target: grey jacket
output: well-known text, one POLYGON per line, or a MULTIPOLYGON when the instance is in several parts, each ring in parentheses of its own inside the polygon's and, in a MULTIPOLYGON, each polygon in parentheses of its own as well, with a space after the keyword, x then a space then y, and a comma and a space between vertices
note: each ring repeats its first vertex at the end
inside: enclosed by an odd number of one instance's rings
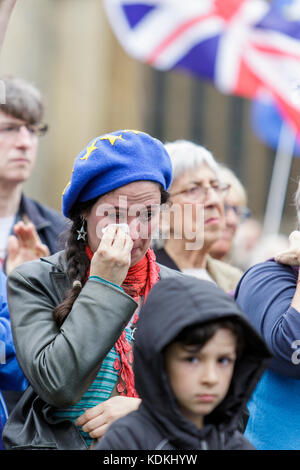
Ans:
MULTIPOLYGON (((77 403, 95 379, 101 362, 113 346, 136 309, 137 303, 129 296, 117 288, 91 280, 86 283, 74 304, 71 312, 60 328, 54 323, 52 310, 64 299, 66 291, 72 286, 66 271, 65 251, 61 251, 49 257, 36 261, 25 263, 14 270, 8 279, 8 301, 11 314, 12 329, 18 361, 31 385, 24 394, 16 407, 12 412, 3 433, 3 441, 6 448, 39 448, 82 449, 87 448, 76 426, 70 421, 54 421, 51 417, 52 408, 66 407, 77 403)), ((161 265, 160 278, 183 275, 161 265)))

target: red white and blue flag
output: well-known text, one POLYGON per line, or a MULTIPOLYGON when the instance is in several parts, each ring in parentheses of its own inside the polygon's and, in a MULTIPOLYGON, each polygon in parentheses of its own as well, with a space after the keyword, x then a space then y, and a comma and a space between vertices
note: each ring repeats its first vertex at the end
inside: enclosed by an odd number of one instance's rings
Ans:
POLYGON ((190 73, 212 82, 222 92, 254 99, 267 94, 272 96, 284 117, 300 136, 300 0, 279 9, 264 0, 146 0, 142 1, 124 0, 104 0, 105 9, 113 31, 128 54, 160 70, 184 69, 190 73))

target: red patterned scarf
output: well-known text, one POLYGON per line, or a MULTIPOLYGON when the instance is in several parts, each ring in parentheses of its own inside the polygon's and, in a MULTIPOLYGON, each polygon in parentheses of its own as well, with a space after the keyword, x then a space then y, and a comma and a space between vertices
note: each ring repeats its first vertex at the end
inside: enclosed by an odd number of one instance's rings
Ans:
MULTIPOLYGON (((144 301, 145 301, 150 291, 159 279, 159 267, 156 262, 156 258, 152 249, 148 249, 145 256, 134 266, 130 267, 126 277, 121 287, 122 287, 127 294, 131 296, 134 300, 138 301, 140 297, 144 297, 144 301)), ((126 338, 125 328, 120 337, 115 344, 115 348, 120 357, 121 360, 116 359, 114 363, 114 368, 119 371, 120 380, 117 386, 117 389, 120 395, 131 397, 138 397, 134 384, 134 376, 132 368, 133 356, 131 345, 126 338)), ((93 258, 93 253, 87 244, 86 249, 86 253, 90 260, 93 258)), ((138 318, 137 312, 134 315, 133 323, 137 323, 138 318)))

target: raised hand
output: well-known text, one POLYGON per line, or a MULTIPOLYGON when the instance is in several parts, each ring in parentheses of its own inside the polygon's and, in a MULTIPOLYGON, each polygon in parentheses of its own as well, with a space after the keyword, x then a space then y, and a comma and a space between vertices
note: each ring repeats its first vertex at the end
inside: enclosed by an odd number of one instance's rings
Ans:
POLYGON ((97 275, 115 284, 120 285, 122 284, 127 274, 131 260, 131 253, 133 242, 130 236, 121 228, 115 225, 111 225, 106 230, 92 259, 90 269, 90 275, 97 275))
POLYGON ((6 271, 8 274, 19 265, 25 262, 34 260, 44 256, 49 256, 50 254, 48 247, 44 244, 42 244, 34 225, 30 222, 26 224, 22 221, 19 221, 14 227, 14 234, 9 237, 7 250, 6 271))

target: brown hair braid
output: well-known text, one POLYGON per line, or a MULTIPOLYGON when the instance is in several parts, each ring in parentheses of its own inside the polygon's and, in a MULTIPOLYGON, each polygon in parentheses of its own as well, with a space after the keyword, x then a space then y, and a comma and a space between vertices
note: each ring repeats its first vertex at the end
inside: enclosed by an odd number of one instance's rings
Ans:
POLYGON ((58 326, 61 326, 71 310, 73 305, 81 290, 85 280, 86 274, 90 264, 89 259, 85 251, 86 242, 82 239, 78 240, 78 232, 82 226, 83 220, 81 215, 84 211, 89 212, 98 198, 96 198, 84 203, 75 204, 71 212, 70 217, 73 223, 69 231, 69 235, 66 242, 66 249, 67 271, 68 274, 73 286, 66 294, 66 296, 62 303, 55 307, 53 313, 53 317, 58 326), (74 283, 74 281, 79 281, 78 283, 74 283))

